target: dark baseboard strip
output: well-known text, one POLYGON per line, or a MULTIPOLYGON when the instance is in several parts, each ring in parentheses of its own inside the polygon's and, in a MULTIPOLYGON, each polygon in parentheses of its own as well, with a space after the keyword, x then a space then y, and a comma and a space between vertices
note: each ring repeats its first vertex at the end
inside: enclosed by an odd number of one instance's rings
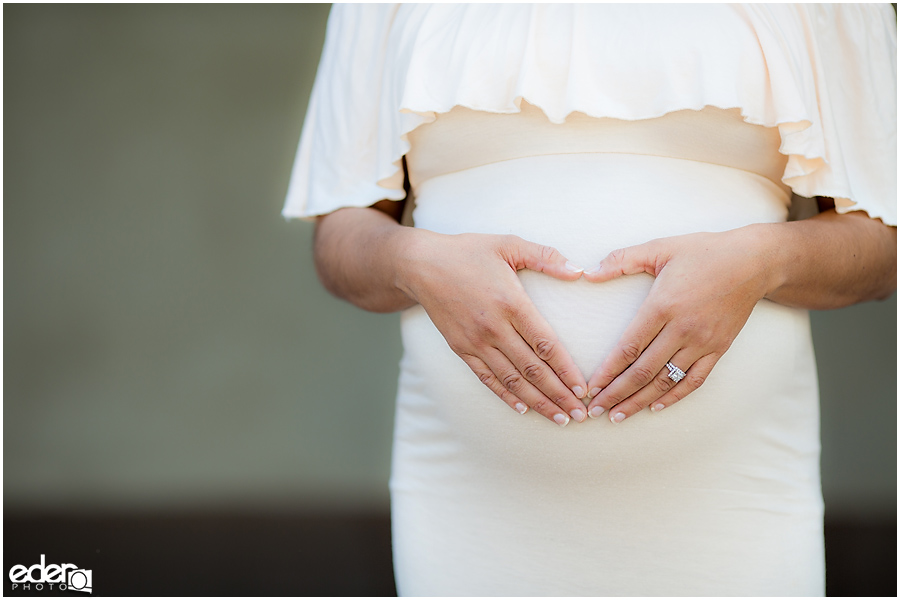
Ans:
MULTIPOLYGON (((29 515, 6 512, 4 522, 4 595, 70 595, 56 590, 12 589, 7 575, 14 564, 36 564, 44 553, 47 564, 71 563, 92 571, 93 596, 391 596, 396 595, 392 573, 390 523, 388 514, 237 514, 29 515)), ((897 596, 897 519, 867 522, 830 518, 825 521, 828 596, 897 596)))

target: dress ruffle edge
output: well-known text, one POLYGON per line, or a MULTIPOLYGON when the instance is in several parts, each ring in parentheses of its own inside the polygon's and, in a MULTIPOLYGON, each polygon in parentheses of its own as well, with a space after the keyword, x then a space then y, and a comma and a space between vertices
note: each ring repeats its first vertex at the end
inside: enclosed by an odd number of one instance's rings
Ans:
MULTIPOLYGON (((401 30, 385 41, 385 64, 380 75, 377 108, 369 141, 378 144, 368 181, 354 199, 344 198, 342 205, 365 206, 383 199, 403 199, 403 156, 410 151, 409 133, 456 107, 503 114, 520 113, 523 100, 541 109, 551 123, 563 123, 573 111, 593 117, 629 120, 653 119, 678 110, 700 110, 707 106, 740 110, 745 123, 778 128, 782 141, 778 152, 788 157, 782 181, 801 197, 828 196, 835 199, 838 212, 862 210, 890 225, 896 225, 896 92, 891 86, 896 80, 896 29, 891 29, 883 14, 852 7, 822 8, 744 5, 733 7, 757 49, 747 48, 747 38, 718 53, 713 47, 690 54, 691 82, 684 83, 683 65, 660 64, 653 87, 658 93, 634 98, 634 70, 575 60, 591 50, 591 32, 572 25, 571 47, 553 56, 570 56, 568 64, 550 64, 535 58, 548 33, 534 23, 547 15, 528 14, 524 24, 512 19, 501 33, 505 56, 493 62, 484 58, 496 48, 464 51, 460 43, 449 52, 433 40, 456 34, 473 16, 464 14, 471 6, 429 10, 421 6, 398 12, 392 26, 401 30), (846 72, 860 57, 848 56, 847 44, 833 38, 840 26, 846 42, 873 38, 873 28, 883 36, 863 52, 884 51, 886 57, 876 66, 885 71, 884 59, 892 62, 893 73, 878 73, 866 63, 848 78, 846 72), (848 155, 855 149, 847 140, 855 135, 871 139, 879 130, 889 137, 879 141, 891 156, 870 157, 848 155), (882 96, 894 90, 891 98, 867 98, 862 91, 851 102, 873 101, 875 114, 835 96, 849 79, 882 96), (893 75, 888 83, 873 79, 893 75), (829 14, 836 9, 853 14, 829 14)), ((285 217, 328 213, 339 198, 307 203, 300 215, 285 208, 285 217)), ((318 160, 328 160, 314 150, 318 160)))

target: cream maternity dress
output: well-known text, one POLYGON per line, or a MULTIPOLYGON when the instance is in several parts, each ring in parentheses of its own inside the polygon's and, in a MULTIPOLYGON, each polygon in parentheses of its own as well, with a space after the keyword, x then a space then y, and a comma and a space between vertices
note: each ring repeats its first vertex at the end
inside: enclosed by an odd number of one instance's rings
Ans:
MULTIPOLYGON (((443 233, 510 233, 557 248, 577 265, 593 266, 611 250, 660 237, 786 221, 793 196, 833 196, 840 212, 859 210, 896 225, 896 30, 891 6, 575 5, 335 5, 284 209, 285 217, 312 217, 344 207, 404 198, 402 156, 407 160, 415 226, 443 233)), ((824 587, 817 380, 807 312, 763 300, 701 389, 658 415, 644 411, 617 426, 603 418, 561 428, 533 412, 520 416, 489 392, 452 351, 419 305, 402 313, 403 356, 399 383, 391 481, 394 555, 398 591, 403 595, 823 595, 824 587)), ((640 274, 601 284, 558 281, 538 273, 520 270, 521 283, 587 376, 610 352, 648 293, 654 278, 640 274)))

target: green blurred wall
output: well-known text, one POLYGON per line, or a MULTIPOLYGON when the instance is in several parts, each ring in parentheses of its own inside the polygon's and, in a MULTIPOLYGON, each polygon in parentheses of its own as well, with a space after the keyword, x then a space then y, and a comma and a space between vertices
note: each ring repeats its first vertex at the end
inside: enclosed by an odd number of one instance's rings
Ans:
MULTIPOLYGON (((294 508, 380 509, 386 507, 393 402, 400 349, 397 315, 370 315, 329 297, 316 281, 310 258, 311 225, 284 221, 279 215, 324 34, 328 5, 8 5, 4 5, 4 499, 6 509, 294 508)), ((823 475, 828 510, 891 513, 896 505, 896 300, 814 315, 823 404, 823 475)))

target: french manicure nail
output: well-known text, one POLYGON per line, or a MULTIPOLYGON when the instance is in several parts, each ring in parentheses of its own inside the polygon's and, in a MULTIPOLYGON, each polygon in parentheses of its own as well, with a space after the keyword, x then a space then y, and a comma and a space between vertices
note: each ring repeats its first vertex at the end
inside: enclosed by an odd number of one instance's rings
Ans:
POLYGON ((598 387, 594 387, 589 391, 588 396, 591 398, 593 398, 602 391, 602 389, 598 387))
POLYGON ((580 399, 584 397, 584 389, 580 386, 575 385, 572 389, 573 394, 578 398, 580 399))
POLYGON ((554 421, 562 427, 564 427, 569 421, 569 417, 561 413, 557 413, 559 414, 554 415, 554 421))
POLYGON ((579 267, 568 261, 565 264, 565 268, 569 271, 575 273, 579 273, 584 271, 584 269, 579 267))
POLYGON ((520 414, 524 414, 527 412, 528 408, 527 406, 520 402, 516 403, 515 408, 520 414))
POLYGON ((654 405, 651 409, 652 412, 658 412, 664 409, 665 405, 661 403, 659 403, 654 405))
POLYGON ((614 423, 619 423, 623 421, 626 417, 626 416, 623 412, 619 412, 614 415, 613 416, 611 420, 614 423))
POLYGON ((589 414, 592 418, 596 418, 602 415, 605 411, 606 410, 602 407, 600 406, 596 406, 591 409, 589 414))
POLYGON ((585 270, 585 274, 590 274, 588 275, 599 273, 602 269, 603 266, 601 262, 601 264, 586 271, 585 270))
POLYGON ((576 409, 571 412, 571 417, 577 421, 578 422, 583 422, 585 418, 585 415, 583 411, 579 409, 576 409))

